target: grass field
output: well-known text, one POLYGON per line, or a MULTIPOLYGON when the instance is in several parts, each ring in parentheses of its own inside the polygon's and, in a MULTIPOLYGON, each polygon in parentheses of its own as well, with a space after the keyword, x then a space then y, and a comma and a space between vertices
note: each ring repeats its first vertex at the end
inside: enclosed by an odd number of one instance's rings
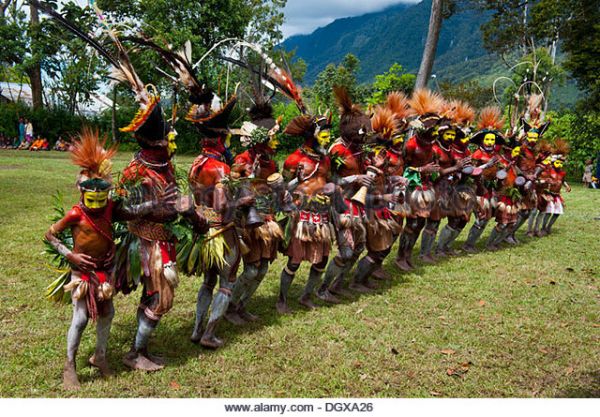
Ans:
MULTIPOLYGON (((41 238, 50 223, 51 197, 57 189, 65 193, 65 204, 74 204, 79 196, 73 184, 78 169, 69 163, 67 154, 0 150, 0 234, 2 241, 0 263, 0 391, 2 397, 366 397, 600 397, 600 221, 592 219, 600 214, 600 192, 575 186, 566 197, 566 214, 557 221, 552 236, 523 242, 519 247, 455 258, 405 274, 395 271, 391 258, 386 261, 386 268, 395 276, 393 282, 376 294, 358 297, 346 303, 306 312, 296 302, 309 269, 303 265, 291 290, 293 314, 282 318, 274 312, 279 273, 285 262, 277 259, 249 308, 263 318, 260 322, 240 329, 224 322, 219 331, 227 345, 217 352, 203 350, 189 342, 200 278, 183 277, 171 312, 165 316, 151 342, 152 350, 165 356, 168 366, 157 374, 130 372, 120 361, 130 346, 135 330, 135 312, 139 294, 116 297, 116 313, 109 348, 109 359, 117 374, 106 381, 84 363, 93 351, 95 332, 89 325, 80 348, 78 364, 82 389, 75 394, 63 392, 61 376, 66 347, 65 337, 71 314, 71 307, 54 305, 44 299, 44 289, 55 275, 46 264, 41 238)), ((127 163, 130 154, 120 154, 115 163, 117 171, 127 163)), ((177 161, 187 168, 192 159, 185 157, 177 161)))

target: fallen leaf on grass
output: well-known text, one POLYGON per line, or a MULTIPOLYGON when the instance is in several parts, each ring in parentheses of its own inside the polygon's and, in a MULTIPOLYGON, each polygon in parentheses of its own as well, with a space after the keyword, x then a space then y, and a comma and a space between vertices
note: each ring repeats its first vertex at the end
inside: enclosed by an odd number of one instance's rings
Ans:
POLYGON ((457 366, 456 367, 448 368, 446 372, 448 376, 460 377, 461 379, 469 370, 471 364, 472 366, 472 362, 468 361, 470 362, 464 362, 457 366))
POLYGON ((574 272, 574 268, 570 267, 568 267, 565 269, 569 272, 574 272))
POLYGON ((573 373, 574 372, 574 368, 572 367, 568 367, 565 373, 567 375, 569 375, 573 373))
POLYGON ((547 354, 550 352, 544 347, 539 347, 538 350, 542 353, 547 354))
POLYGON ((451 349, 442 349, 440 352, 443 354, 448 355, 452 355, 457 352, 454 351, 456 350, 451 349))
POLYGON ((357 314, 357 315, 362 313, 364 310, 365 309, 360 308, 362 309, 358 309, 355 314, 357 314))
POLYGON ((399 353, 396 349, 392 347, 391 349, 391 353, 395 355, 398 355, 399 353))
POLYGON ((443 395, 439 392, 435 391, 430 391, 430 393, 429 391, 430 395, 435 396, 439 396, 443 395))
POLYGON ((596 323, 595 324, 594 322, 593 327, 600 327, 600 324, 596 323))
POLYGON ((169 384, 170 388, 174 389, 178 389, 181 388, 180 384, 179 384, 175 381, 171 381, 169 384))
POLYGON ((484 300, 479 300, 478 305, 482 307, 486 305, 486 301, 484 300))
POLYGON ((368 378, 368 375, 366 374, 361 374, 359 378, 362 382, 363 381, 368 378))

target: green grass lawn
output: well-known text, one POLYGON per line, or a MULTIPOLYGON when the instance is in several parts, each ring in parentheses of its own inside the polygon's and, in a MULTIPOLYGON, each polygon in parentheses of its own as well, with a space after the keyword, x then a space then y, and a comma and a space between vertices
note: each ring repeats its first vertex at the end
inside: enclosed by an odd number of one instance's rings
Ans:
MULTIPOLYGON (((276 261, 249 307, 263 318, 259 323, 240 328, 224 323, 219 331, 227 346, 212 353, 189 342, 200 279, 184 276, 177 291, 174 308, 161 322, 151 342, 152 350, 165 356, 168 366, 159 373, 148 374, 128 371, 120 358, 129 349, 136 327, 135 315, 139 294, 116 297, 116 313, 109 346, 109 359, 117 374, 106 381, 85 364, 94 347, 95 331, 89 324, 77 357, 82 390, 75 394, 63 392, 61 375, 66 349, 65 337, 71 316, 71 307, 45 301, 44 289, 55 276, 43 254, 42 236, 50 224, 51 196, 59 189, 70 207, 79 198, 74 183, 78 169, 69 162, 67 154, 0 150, 0 235, 2 239, 0 265, 0 396, 5 397, 236 397, 541 397, 600 396, 600 220, 600 192, 575 185, 566 198, 566 214, 556 222, 553 235, 542 239, 526 240, 519 247, 455 258, 405 274, 396 271, 390 256, 385 266, 394 276, 394 281, 376 294, 358 297, 346 303, 306 312, 296 302, 309 270, 303 265, 291 290, 293 314, 281 318, 274 309, 283 259, 276 261)), ((131 156, 122 153, 115 160, 115 171, 122 169, 131 156)), ((193 158, 185 157, 178 161, 187 168, 193 158)))

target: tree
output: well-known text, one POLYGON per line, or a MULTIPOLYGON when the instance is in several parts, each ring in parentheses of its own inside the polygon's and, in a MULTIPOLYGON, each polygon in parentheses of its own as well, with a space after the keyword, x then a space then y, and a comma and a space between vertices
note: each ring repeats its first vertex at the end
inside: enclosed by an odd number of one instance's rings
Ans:
POLYGON ((322 105, 333 110, 336 106, 333 94, 333 86, 345 86, 351 96, 358 102, 362 101, 364 90, 357 85, 356 75, 359 68, 360 60, 352 54, 347 54, 340 65, 330 64, 318 75, 311 92, 312 96, 313 105, 322 105))
POLYGON ((405 73, 403 68, 399 63, 394 63, 386 73, 375 76, 375 80, 372 87, 373 91, 371 96, 367 101, 368 104, 373 105, 384 103, 388 94, 393 91, 401 91, 409 95, 412 91, 415 84, 415 74, 405 73))
POLYGON ((442 0, 432 0, 431 11, 427 38, 420 66, 417 76, 415 86, 417 89, 426 87, 428 81, 430 77, 436 53, 442 21, 442 0))

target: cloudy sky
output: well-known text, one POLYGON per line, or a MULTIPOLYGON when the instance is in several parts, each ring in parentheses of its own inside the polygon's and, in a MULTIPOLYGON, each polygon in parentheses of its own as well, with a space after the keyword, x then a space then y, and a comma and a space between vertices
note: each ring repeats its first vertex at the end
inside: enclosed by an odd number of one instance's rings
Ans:
POLYGON ((319 27, 325 26, 338 18, 354 16, 360 15, 381 10, 388 6, 400 3, 417 3, 422 0, 367 0, 363 1, 351 0, 288 0, 284 10, 285 16, 285 22, 282 28, 284 37, 285 38, 295 34, 305 34, 310 33, 319 27))

